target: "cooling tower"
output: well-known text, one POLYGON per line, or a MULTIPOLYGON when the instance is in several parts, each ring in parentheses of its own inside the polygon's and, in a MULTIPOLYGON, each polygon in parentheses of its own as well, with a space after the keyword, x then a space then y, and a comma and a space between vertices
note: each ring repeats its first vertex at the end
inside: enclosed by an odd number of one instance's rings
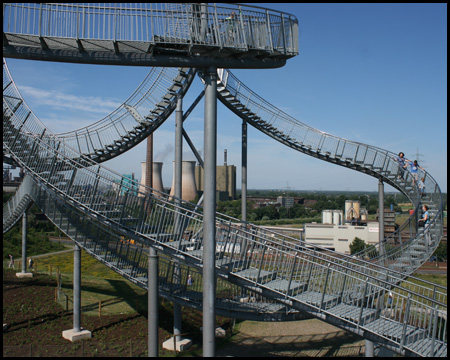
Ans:
POLYGON ((163 163, 161 162, 153 162, 153 168, 152 166, 153 171, 152 178, 153 185, 153 189, 158 190, 156 191, 164 192, 164 190, 162 178, 162 169, 163 163))
MULTIPOLYGON (((157 190, 164 193, 164 189, 162 179, 162 169, 163 163, 161 162, 153 162, 153 167, 152 165, 153 172, 152 177, 153 189, 157 190)), ((146 172, 146 162, 141 162, 141 185, 145 186, 146 172)), ((142 192, 143 188, 141 188, 142 192)))
MULTIPOLYGON (((195 179, 195 169, 196 161, 182 161, 182 199, 186 201, 191 201, 195 199, 197 195, 197 191, 195 179)), ((175 196, 175 177, 174 175, 170 195, 171 196, 175 196)), ((175 162, 173 162, 174 172, 175 174, 175 162)))

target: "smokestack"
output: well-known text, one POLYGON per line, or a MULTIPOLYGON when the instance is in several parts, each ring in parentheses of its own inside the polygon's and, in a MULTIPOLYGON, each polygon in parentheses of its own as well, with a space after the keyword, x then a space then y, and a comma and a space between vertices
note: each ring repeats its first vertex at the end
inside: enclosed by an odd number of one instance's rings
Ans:
POLYGON ((227 166, 227 149, 225 149, 224 152, 224 166, 227 166))
MULTIPOLYGON (((182 199, 186 201, 190 201, 194 200, 197 195, 197 191, 195 179, 195 167, 196 161, 182 161, 182 199)), ((175 180, 173 177, 172 188, 171 186, 170 196, 174 196, 175 186, 175 180)), ((175 162, 173 162, 174 169, 175 171, 175 162)))
POLYGON ((146 170, 145 185, 152 188, 153 187, 152 178, 153 178, 152 173, 153 165, 152 167, 153 159, 153 133, 148 136, 147 141, 146 165, 146 170))

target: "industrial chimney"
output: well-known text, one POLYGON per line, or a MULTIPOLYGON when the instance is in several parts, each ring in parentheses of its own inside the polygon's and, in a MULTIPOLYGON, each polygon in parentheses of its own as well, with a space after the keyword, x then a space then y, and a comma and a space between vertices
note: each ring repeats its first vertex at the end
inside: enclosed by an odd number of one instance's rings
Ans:
MULTIPOLYGON (((196 161, 182 161, 182 199, 186 201, 191 201, 195 199, 197 195, 197 191, 195 179, 195 167, 196 161)), ((171 189, 170 196, 175 196, 175 178, 174 176, 171 189)), ((174 172, 175 174, 175 162, 173 162, 174 172)))

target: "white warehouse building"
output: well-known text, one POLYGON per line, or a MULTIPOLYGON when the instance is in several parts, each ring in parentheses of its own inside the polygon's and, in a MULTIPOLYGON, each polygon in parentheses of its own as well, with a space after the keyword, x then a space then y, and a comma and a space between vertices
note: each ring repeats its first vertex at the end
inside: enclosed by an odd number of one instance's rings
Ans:
POLYGON ((349 246, 353 241, 355 237, 357 237, 363 240, 369 245, 376 245, 379 241, 379 222, 367 222, 367 226, 345 224, 341 225, 337 224, 324 224, 312 223, 304 225, 305 233, 305 241, 309 243, 330 249, 345 254, 350 254, 350 250, 349 246))

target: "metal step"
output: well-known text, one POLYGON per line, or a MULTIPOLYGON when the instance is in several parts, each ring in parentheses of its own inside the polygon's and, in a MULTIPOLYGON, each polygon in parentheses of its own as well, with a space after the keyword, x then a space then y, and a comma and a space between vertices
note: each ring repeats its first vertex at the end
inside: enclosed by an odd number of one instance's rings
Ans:
POLYGON ((447 343, 442 341, 434 340, 434 353, 432 353, 433 345, 433 338, 426 338, 422 337, 415 339, 414 341, 407 344, 406 347, 422 355, 430 357, 447 357, 447 343))
POLYGON ((349 320, 362 326, 363 325, 375 320, 376 315, 377 311, 374 309, 363 308, 362 314, 361 312, 361 308, 358 306, 341 303, 336 306, 329 309, 328 312, 329 312, 341 318, 349 320))
MULTIPOLYGON (((422 329, 414 327, 410 325, 406 325, 390 319, 382 317, 377 319, 370 323, 365 326, 368 330, 386 337, 395 341, 400 342, 404 336, 415 336, 419 337, 425 335, 425 331, 422 329)), ((387 309, 388 312, 391 309, 387 309)))
POLYGON ((295 295, 302 291, 305 288, 306 284, 293 281, 289 282, 288 280, 282 279, 276 279, 264 284, 264 286, 270 289, 281 292, 290 296, 295 295))
POLYGON ((323 300, 322 309, 327 309, 336 305, 338 301, 338 296, 323 294, 321 292, 311 291, 307 291, 293 297, 301 302, 309 304, 319 308, 322 301, 323 296, 323 300))
POLYGON ((263 284, 267 282, 271 281, 275 279, 277 275, 277 272, 273 271, 269 271, 256 269, 247 269, 240 271, 233 274, 248 279, 257 283, 263 284))

